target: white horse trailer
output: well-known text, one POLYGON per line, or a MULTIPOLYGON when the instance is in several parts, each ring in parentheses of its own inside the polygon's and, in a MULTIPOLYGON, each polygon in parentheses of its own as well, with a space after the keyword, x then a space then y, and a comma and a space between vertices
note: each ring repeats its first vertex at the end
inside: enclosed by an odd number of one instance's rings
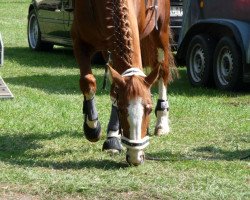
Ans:
POLYGON ((177 54, 177 58, 179 62, 187 65, 187 72, 190 83, 194 86, 203 86, 214 85, 223 90, 234 90, 239 88, 244 83, 250 83, 250 0, 185 0, 183 6, 184 14, 183 16, 182 27, 179 38, 177 54))

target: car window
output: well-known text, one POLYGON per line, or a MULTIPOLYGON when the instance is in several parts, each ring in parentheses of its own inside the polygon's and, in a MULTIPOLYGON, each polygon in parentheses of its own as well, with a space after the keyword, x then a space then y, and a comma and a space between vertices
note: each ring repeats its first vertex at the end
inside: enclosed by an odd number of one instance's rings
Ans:
POLYGON ((67 10, 73 10, 74 6, 74 0, 62 0, 63 2, 63 7, 67 10))

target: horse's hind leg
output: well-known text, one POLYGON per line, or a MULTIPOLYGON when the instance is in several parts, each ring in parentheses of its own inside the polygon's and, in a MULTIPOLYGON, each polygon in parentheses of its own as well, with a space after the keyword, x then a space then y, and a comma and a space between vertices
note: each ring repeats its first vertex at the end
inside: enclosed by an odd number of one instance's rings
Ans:
POLYGON ((155 135, 162 135, 167 134, 170 132, 169 119, 169 105, 167 95, 167 84, 170 78, 169 79, 170 67, 170 59, 173 59, 169 48, 169 36, 168 34, 169 28, 166 32, 162 33, 159 39, 161 44, 159 49, 157 49, 158 53, 158 57, 157 60, 158 64, 160 64, 162 68, 162 75, 159 79, 158 84, 158 91, 159 95, 155 112, 157 117, 157 122, 155 128, 155 135))
POLYGON ((100 124, 98 120, 98 114, 96 109, 94 97, 96 92, 96 81, 92 73, 91 68, 91 55, 90 57, 91 48, 87 45, 86 44, 81 42, 77 37, 73 37, 73 42, 74 52, 75 56, 80 68, 80 87, 82 92, 84 96, 83 108, 84 120, 84 126, 83 124, 84 133, 87 139, 92 142, 95 142, 99 140, 101 135, 101 128, 100 124))
POLYGON ((155 111, 157 119, 156 125, 155 128, 155 135, 162 135, 167 134, 170 132, 169 119, 169 107, 167 95, 167 88, 165 84, 164 83, 163 78, 160 78, 158 82, 158 91, 159 95, 155 111))
POLYGON ((162 135, 166 134, 170 132, 169 119, 169 107, 167 95, 167 84, 170 78, 169 75, 170 75, 169 64, 173 58, 169 49, 169 33, 168 22, 164 22, 165 25, 161 27, 161 31, 155 30, 148 36, 142 40, 142 51, 144 66, 148 65, 153 68, 161 66, 161 72, 158 81, 158 93, 159 95, 155 112, 157 119, 155 127, 155 135, 162 135))
POLYGON ((162 69, 162 74, 159 79, 158 85, 159 97, 156 108, 157 122, 155 128, 155 135, 162 135, 166 134, 170 132, 169 119, 169 107, 167 95, 167 85, 169 81, 170 79, 171 81, 170 67, 174 67, 174 59, 171 51, 170 40, 171 32, 170 34, 169 19, 170 19, 169 12, 170 6, 169 1, 164 1, 166 4, 166 10, 160 14, 159 21, 160 26, 161 24, 159 31, 155 31, 154 38, 158 48, 158 57, 157 62, 161 65, 162 69))

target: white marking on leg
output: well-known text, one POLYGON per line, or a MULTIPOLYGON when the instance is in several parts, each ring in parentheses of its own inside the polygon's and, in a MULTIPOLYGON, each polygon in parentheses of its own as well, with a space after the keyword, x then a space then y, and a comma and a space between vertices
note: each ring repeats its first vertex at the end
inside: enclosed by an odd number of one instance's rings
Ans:
POLYGON ((144 113, 144 109, 142 105, 142 100, 141 98, 137 98, 139 99, 132 100, 129 102, 128 111, 129 117, 128 115, 128 120, 130 127, 130 139, 133 140, 140 140, 141 138, 141 134, 142 118, 144 113))
POLYGON ((159 95, 159 99, 164 100, 166 101, 167 99, 167 89, 165 85, 164 86, 164 82, 162 78, 160 78, 158 82, 158 89, 159 95))
MULTIPOLYGON (((157 111, 156 115, 157 115, 156 132, 156 134, 163 135, 161 134, 166 134, 170 132, 169 121, 169 113, 166 108, 166 110, 162 111, 157 111), (159 133, 158 131, 159 129, 159 133)), ((167 101, 167 89, 162 78, 160 79, 159 80, 158 85, 159 99, 166 101, 167 101)), ((168 105, 168 102, 167 103, 168 105)))
MULTIPOLYGON (((169 121, 169 114, 167 110, 163 110, 165 111, 157 111, 156 116, 157 114, 157 122, 155 128, 155 134, 159 135, 166 134, 170 132, 169 121)), ((158 89, 159 97, 158 99, 166 101, 168 106, 167 97, 167 89, 162 78, 160 78, 158 82, 158 89)), ((165 56, 164 50, 160 48, 158 50, 158 57, 157 59, 159 63, 160 63, 164 62, 165 56)))
POLYGON ((112 137, 121 138, 121 135, 119 134, 119 130, 115 131, 109 130, 107 135, 107 139, 108 138, 112 137))

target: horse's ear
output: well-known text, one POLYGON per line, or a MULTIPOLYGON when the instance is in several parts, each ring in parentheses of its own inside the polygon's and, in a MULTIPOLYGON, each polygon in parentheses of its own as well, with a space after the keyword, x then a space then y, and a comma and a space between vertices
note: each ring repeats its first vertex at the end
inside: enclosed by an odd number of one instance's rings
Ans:
POLYGON ((109 67, 111 81, 116 84, 120 87, 126 86, 124 85, 126 84, 124 78, 114 69, 109 65, 108 64, 108 69, 109 67))
POLYGON ((150 74, 145 78, 145 82, 149 85, 147 86, 150 87, 154 84, 158 77, 160 72, 160 67, 161 69, 160 64, 159 66, 152 70, 150 74))

